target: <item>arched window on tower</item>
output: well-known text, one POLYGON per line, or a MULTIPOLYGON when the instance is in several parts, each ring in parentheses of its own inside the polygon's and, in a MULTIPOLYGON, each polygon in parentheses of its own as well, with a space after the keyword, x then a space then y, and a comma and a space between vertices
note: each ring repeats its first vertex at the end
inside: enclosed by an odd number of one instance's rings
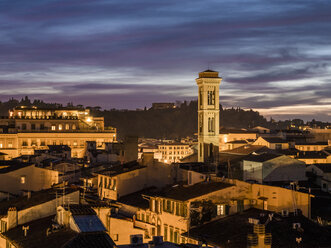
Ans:
POLYGON ((214 105, 215 103, 215 90, 211 90, 207 92, 208 98, 208 105, 214 105))

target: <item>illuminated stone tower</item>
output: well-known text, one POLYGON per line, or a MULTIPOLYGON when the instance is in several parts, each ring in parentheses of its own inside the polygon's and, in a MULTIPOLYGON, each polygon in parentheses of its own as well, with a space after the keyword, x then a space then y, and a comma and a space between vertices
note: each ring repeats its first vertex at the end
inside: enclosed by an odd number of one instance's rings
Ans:
POLYGON ((222 79, 216 71, 206 70, 206 71, 199 73, 199 78, 195 79, 199 88, 198 103, 198 162, 215 162, 218 156, 219 150, 219 86, 222 79))

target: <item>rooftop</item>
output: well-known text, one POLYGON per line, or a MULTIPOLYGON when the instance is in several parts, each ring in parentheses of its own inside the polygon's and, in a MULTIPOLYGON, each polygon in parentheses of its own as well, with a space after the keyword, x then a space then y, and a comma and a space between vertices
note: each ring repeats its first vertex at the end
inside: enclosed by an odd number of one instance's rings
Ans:
POLYGON ((215 167, 213 164, 212 166, 209 164, 201 162, 186 162, 182 163, 178 163, 180 169, 181 169, 198 172, 201 173, 215 173, 215 167))
MULTIPOLYGON (((9 208, 14 207, 19 211, 20 210, 26 209, 30 207, 44 203, 52 200, 56 198, 56 192, 60 190, 58 189, 53 188, 55 189, 49 189, 31 193, 31 197, 29 199, 27 196, 23 196, 11 199, 10 201, 4 200, 0 201, 0 215, 6 215, 8 211, 9 208)), ((74 192, 78 190, 75 189, 67 188, 65 191, 66 195, 74 192)), ((63 191, 62 189, 61 192, 63 191)))
POLYGON ((106 231, 106 229, 97 215, 93 215, 89 214, 90 215, 74 215, 73 218, 75 223, 80 231, 81 232, 101 232, 106 231))
POLYGON ((326 152, 322 151, 302 151, 298 153, 296 157, 298 159, 325 159, 329 156, 326 152))
POLYGON ((96 215, 96 213, 92 208, 90 205, 76 204, 71 204, 69 205, 64 205, 63 207, 66 211, 70 211, 72 215, 96 215))
POLYGON ((296 145, 320 145, 325 146, 323 145, 328 146, 328 142, 296 142, 295 146, 296 145))
POLYGON ((261 137, 269 143, 287 143, 289 142, 285 140, 277 137, 261 137))
POLYGON ((237 133, 245 134, 249 133, 254 134, 258 133, 255 131, 249 131, 245 129, 235 129, 225 128, 221 128, 219 132, 221 134, 237 133))
POLYGON ((97 232, 95 233, 80 233, 77 235, 71 240, 62 247, 65 248, 109 248, 116 247, 115 243, 114 242, 109 236, 109 235, 103 232, 97 232))
POLYGON ((229 144, 246 144, 249 142, 246 140, 233 140, 235 141, 226 142, 229 144))
POLYGON ((324 164, 314 164, 314 165, 325 173, 331 173, 331 163, 328 163, 324 164))
POLYGON ((138 163, 139 162, 134 161, 133 162, 129 162, 125 164, 121 165, 117 165, 107 169, 97 172, 95 173, 98 174, 108 176, 114 176, 140 169, 146 168, 146 166, 143 166, 138 163))
POLYGON ((271 150, 265 146, 257 145, 250 145, 250 144, 248 145, 240 146, 240 147, 229 150, 225 150, 220 152, 221 154, 226 153, 231 154, 244 155, 248 155, 254 152, 263 152, 271 150))
POLYGON ((147 195, 151 194, 157 190, 157 188, 155 187, 150 187, 145 189, 132 193, 119 198, 118 201, 120 203, 131 206, 137 207, 143 209, 148 209, 149 207, 149 202, 148 200, 143 198, 143 195, 147 195))
POLYGON ((46 232, 47 229, 52 227, 53 219, 54 219, 54 215, 52 216, 40 219, 24 224, 24 226, 29 226, 29 230, 27 232, 27 237, 24 237, 24 233, 22 229, 22 225, 20 225, 15 228, 9 230, 9 231, 2 233, 2 235, 12 242, 16 247, 21 248, 30 248, 41 247, 54 248, 63 247, 64 244, 73 238, 77 235, 77 233, 67 228, 63 228, 51 233, 47 237, 46 232))
POLYGON ((65 151, 71 151, 71 148, 67 145, 48 145, 49 151, 52 152, 57 152, 57 153, 65 151))
POLYGON ((220 182, 201 182, 203 183, 199 183, 192 185, 175 185, 166 187, 156 192, 152 192, 146 195, 150 196, 167 198, 181 201, 185 201, 199 197, 213 192, 227 188, 232 186, 234 185, 226 183, 220 182))
MULTIPOLYGON (((253 224, 249 223, 248 218, 253 218, 259 220, 263 225, 267 221, 268 215, 272 212, 253 208, 240 213, 236 214, 202 225, 202 226, 190 229, 189 236, 195 239, 206 241, 208 245, 212 245, 222 247, 234 247, 238 248, 243 247, 247 247, 247 234, 253 233, 253 224)), ((266 226, 266 232, 272 234, 272 247, 296 247, 296 238, 301 237, 303 242, 302 242, 300 247, 328 247, 331 242, 331 234, 328 229, 320 226, 301 215, 296 216, 282 217, 274 212, 274 215, 271 221, 266 226), (301 229, 293 229, 293 223, 301 223, 301 229)), ((184 236, 188 236, 187 232, 184 236)))
POLYGON ((17 160, 1 160, 0 163, 0 167, 3 167, 0 170, 0 174, 5 174, 16 170, 30 166, 34 166, 33 163, 27 162, 21 162, 17 160))
POLYGON ((247 161, 259 162, 263 162, 279 157, 283 155, 274 154, 270 153, 262 153, 264 154, 257 155, 253 155, 253 154, 248 156, 243 159, 247 161))

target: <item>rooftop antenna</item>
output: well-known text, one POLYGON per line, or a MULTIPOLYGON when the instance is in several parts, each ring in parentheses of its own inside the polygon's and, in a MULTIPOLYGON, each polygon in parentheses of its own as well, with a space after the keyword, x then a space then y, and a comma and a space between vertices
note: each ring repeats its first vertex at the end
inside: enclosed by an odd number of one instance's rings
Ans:
POLYGON ((227 165, 228 169, 228 179, 231 180, 232 178, 232 170, 231 166, 230 159, 228 159, 228 167, 227 165))
POLYGON ((29 226, 22 226, 22 230, 24 231, 24 237, 28 236, 27 235, 27 231, 29 230, 29 226))

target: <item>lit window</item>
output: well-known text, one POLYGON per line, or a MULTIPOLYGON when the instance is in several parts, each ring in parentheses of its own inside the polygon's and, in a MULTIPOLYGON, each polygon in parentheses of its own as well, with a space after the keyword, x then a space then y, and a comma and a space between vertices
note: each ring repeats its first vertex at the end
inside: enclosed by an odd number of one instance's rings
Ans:
POLYGON ((25 184, 26 180, 26 176, 21 176, 20 181, 21 184, 25 184))
POLYGON ((52 125, 51 128, 52 131, 55 131, 56 130, 56 126, 54 125, 52 125))
POLYGON ((72 126, 73 131, 74 130, 76 129, 76 125, 74 123, 72 126))
POLYGON ((70 127, 69 124, 65 124, 65 129, 68 130, 69 130, 70 127))
POLYGON ((62 130, 62 124, 59 124, 59 125, 58 129, 61 130, 62 130))
POLYGON ((217 205, 217 215, 224 215, 224 205, 217 205))
POLYGON ((13 143, 11 142, 8 143, 8 148, 12 148, 13 147, 13 143))
POLYGON ((3 144, 1 142, 0 144, 0 148, 3 148, 3 144))

